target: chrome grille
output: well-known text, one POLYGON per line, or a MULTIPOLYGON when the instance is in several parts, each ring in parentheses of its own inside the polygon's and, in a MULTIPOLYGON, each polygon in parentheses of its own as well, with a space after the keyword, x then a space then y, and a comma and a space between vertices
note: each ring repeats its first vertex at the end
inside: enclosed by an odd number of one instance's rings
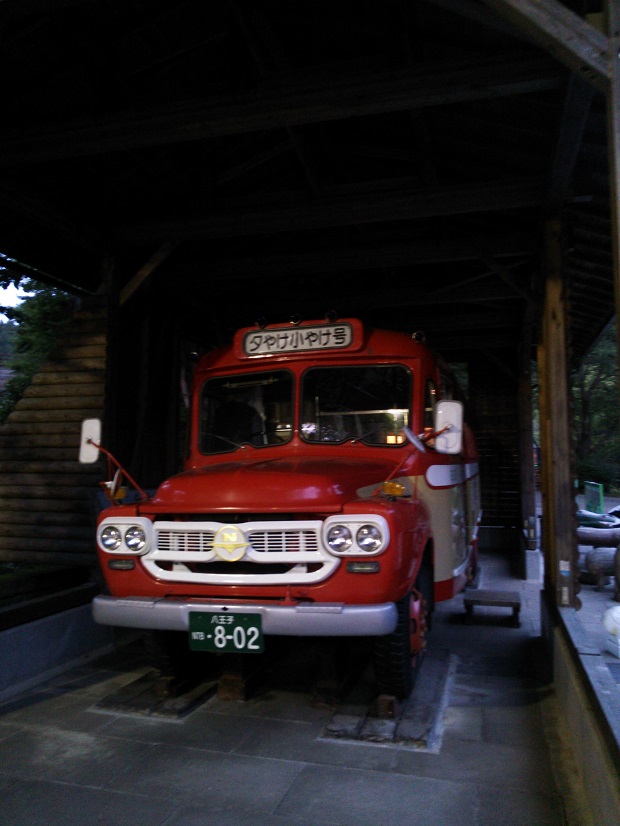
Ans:
POLYGON ((315 531, 310 530, 269 530, 265 531, 254 531, 247 535, 253 549, 257 552, 265 553, 276 552, 291 552, 318 551, 318 538, 315 531))
POLYGON ((161 551, 180 552, 210 552, 213 547, 213 541, 215 532, 211 531, 191 530, 159 530, 157 533, 157 550, 161 551))
POLYGON ((323 524, 321 520, 270 520, 234 521, 235 528, 240 531, 240 539, 247 544, 238 558, 229 560, 220 552, 224 546, 216 545, 219 532, 226 528, 226 523, 190 520, 186 521, 161 520, 154 523, 154 545, 141 559, 146 570, 158 579, 171 582, 199 583, 223 585, 309 584, 323 581, 339 566, 340 561, 322 547, 321 534, 323 524))
MULTIPOLYGON (((317 551, 319 546, 317 533, 312 530, 276 530, 251 531, 248 535, 248 540, 255 551, 260 553, 317 551)), ((157 550, 169 552, 209 552, 213 550, 214 531, 190 529, 186 530, 161 530, 157 530, 157 550)))

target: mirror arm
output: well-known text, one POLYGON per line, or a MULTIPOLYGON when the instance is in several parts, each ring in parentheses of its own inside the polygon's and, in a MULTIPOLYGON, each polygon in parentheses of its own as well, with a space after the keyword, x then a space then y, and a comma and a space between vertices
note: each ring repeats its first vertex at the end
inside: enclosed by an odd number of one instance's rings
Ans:
POLYGON ((448 424, 439 430, 426 435, 420 437, 422 442, 427 442, 453 429, 453 424, 448 424))
POLYGON ((145 491, 140 486, 114 456, 113 454, 101 445, 89 438, 87 439, 87 443, 95 447, 106 456, 111 463, 119 470, 120 470, 134 488, 138 492, 140 500, 145 500, 149 498, 145 491))

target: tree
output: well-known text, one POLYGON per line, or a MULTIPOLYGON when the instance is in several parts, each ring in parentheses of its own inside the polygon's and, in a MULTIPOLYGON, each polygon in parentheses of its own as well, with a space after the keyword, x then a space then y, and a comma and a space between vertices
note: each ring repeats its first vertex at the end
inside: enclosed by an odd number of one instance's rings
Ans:
POLYGON ((575 438, 575 463, 578 476, 581 480, 590 478, 595 481, 615 486, 620 485, 620 439, 618 409, 618 359, 616 345, 616 327, 614 319, 605 329, 572 376, 573 404, 573 418, 575 438))
POLYGON ((22 303, 15 307, 0 308, 15 327, 13 356, 7 366, 15 372, 0 395, 0 422, 5 420, 50 352, 60 334, 71 318, 74 300, 71 296, 55 288, 44 285, 30 278, 21 278, 20 287, 29 294, 22 303))

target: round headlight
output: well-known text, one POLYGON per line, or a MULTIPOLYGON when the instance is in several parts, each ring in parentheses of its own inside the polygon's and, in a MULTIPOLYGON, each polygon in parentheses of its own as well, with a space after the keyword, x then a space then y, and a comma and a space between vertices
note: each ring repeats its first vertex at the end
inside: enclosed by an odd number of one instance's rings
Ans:
POLYGON ((371 524, 367 524, 360 527, 356 535, 356 541, 359 548, 365 552, 373 552, 379 549, 383 540, 382 535, 378 527, 371 524))
POLYGON ((100 537, 101 544, 103 548, 109 551, 115 551, 120 547, 122 539, 121 534, 117 527, 108 524, 102 531, 100 537))
POLYGON ((146 535, 144 530, 138 526, 130 526, 125 533, 125 543, 128 550, 135 552, 139 552, 145 547, 146 541, 146 535))
POLYGON ((331 550, 337 553, 345 553, 351 546, 353 541, 351 533, 347 527, 343 525, 334 525, 327 531, 327 543, 331 550))

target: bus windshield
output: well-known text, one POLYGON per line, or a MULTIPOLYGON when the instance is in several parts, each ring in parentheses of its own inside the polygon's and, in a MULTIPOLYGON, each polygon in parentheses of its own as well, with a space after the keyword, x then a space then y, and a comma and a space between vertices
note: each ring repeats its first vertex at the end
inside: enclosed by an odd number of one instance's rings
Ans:
POLYGON ((360 441, 370 445, 395 446, 405 443, 403 427, 409 425, 412 396, 412 378, 410 370, 401 365, 369 365, 350 367, 329 367, 311 368, 304 374, 301 391, 301 418, 300 435, 304 441, 341 444, 347 441, 360 441))
POLYGON ((292 436, 293 386, 293 376, 285 369, 255 373, 220 377, 207 380, 202 387, 201 401, 200 448, 205 455, 233 451, 246 443, 259 447, 287 442, 292 436))

